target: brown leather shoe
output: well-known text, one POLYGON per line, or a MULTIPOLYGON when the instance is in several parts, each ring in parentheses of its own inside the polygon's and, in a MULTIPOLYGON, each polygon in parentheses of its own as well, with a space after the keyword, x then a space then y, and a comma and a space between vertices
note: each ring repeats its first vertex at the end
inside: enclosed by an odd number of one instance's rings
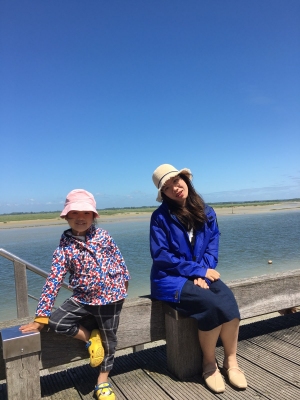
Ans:
POLYGON ((213 392, 217 393, 221 393, 225 391, 225 384, 222 376, 219 369, 217 368, 215 369, 214 369, 203 372, 202 376, 208 388, 212 390, 213 392), (208 375, 215 372, 217 371, 217 374, 213 375, 208 375))
POLYGON ((238 367, 233 367, 226 369, 228 368, 223 367, 224 374, 228 376, 229 382, 234 386, 240 389, 246 389, 247 387, 247 382, 243 371, 238 367), (242 373, 237 373, 234 371, 239 371, 242 373))

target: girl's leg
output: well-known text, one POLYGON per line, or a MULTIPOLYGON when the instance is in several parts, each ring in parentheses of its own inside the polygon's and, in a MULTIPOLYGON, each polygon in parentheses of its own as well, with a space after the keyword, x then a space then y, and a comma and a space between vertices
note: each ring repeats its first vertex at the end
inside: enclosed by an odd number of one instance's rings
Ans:
POLYGON ((88 342, 90 338, 91 332, 89 331, 81 325, 79 325, 79 329, 77 334, 73 337, 79 340, 84 341, 86 343, 88 342))
POLYGON ((77 302, 71 298, 65 301, 60 307, 53 312, 49 320, 49 326, 57 333, 71 336, 84 342, 87 344, 89 343, 88 351, 90 354, 90 364, 93 368, 97 366, 102 362, 104 355, 104 351, 100 337, 99 330, 94 330, 91 332, 85 328, 80 323, 81 319, 86 316, 92 314, 89 309, 93 306, 88 306, 77 302))
POLYGON ((91 333, 81 326, 80 325, 80 320, 91 313, 87 312, 84 305, 75 301, 73 298, 69 298, 58 308, 51 314, 49 321, 49 325, 56 333, 74 337, 83 341, 88 342, 91 333))
POLYGON ((103 361, 100 367, 100 372, 97 383, 100 384, 108 381, 109 373, 113 367, 115 351, 117 343, 117 331, 119 324, 119 320, 124 300, 120 301, 103 306, 99 306, 97 311, 94 315, 97 321, 99 328, 101 336, 103 346, 105 350, 105 356, 103 361))

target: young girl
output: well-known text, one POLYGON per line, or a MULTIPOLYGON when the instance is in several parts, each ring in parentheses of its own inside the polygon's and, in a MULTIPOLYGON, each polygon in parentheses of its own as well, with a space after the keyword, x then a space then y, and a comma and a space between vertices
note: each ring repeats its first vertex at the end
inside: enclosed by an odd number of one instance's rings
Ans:
POLYGON ((220 274, 215 270, 218 260, 219 232, 215 213, 213 209, 205 204, 201 197, 197 194, 191 182, 192 176, 190 169, 179 170, 168 164, 162 164, 155 170, 152 177, 154 183, 158 190, 157 201, 162 201, 162 205, 152 214, 150 228, 150 245, 153 262, 151 273, 151 293, 154 298, 168 302, 173 307, 182 313, 197 320, 199 340, 203 355, 203 377, 206 384, 211 390, 217 393, 224 392, 225 388, 224 381, 216 363, 215 351, 218 338, 220 335, 224 348, 223 373, 227 375, 231 384, 240 389, 246 389, 247 383, 243 372, 239 369, 236 357, 240 316, 237 304, 232 292, 220 279, 220 274))
POLYGON ((46 323, 57 333, 68 335, 85 342, 90 356, 90 364, 93 368, 100 365, 100 372, 95 390, 96 399, 115 400, 115 395, 112 388, 108 382, 108 375, 113 366, 115 350, 117 342, 117 331, 120 314, 124 300, 127 295, 128 283, 130 276, 121 253, 111 236, 105 230, 95 227, 94 220, 99 216, 96 209, 96 203, 92 194, 82 189, 75 189, 68 194, 65 202, 65 206, 60 216, 68 221, 70 228, 62 234, 58 248, 54 251, 51 270, 43 288, 37 308, 34 322, 20 327, 21 332, 26 332, 36 329, 41 330, 46 323), (54 302, 63 281, 68 271, 70 275, 69 280, 70 286, 73 290, 73 295, 68 299, 57 309, 51 313, 54 302), (99 328, 90 332, 80 324, 80 320, 88 314, 95 316, 99 328))

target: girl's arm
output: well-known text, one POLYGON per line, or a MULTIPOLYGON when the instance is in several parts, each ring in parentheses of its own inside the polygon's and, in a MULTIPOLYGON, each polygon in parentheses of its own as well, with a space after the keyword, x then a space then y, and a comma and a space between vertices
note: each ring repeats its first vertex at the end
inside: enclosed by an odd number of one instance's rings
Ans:
POLYGON ((67 272, 65 258, 64 254, 62 250, 58 248, 53 255, 52 265, 51 270, 49 274, 43 287, 42 291, 37 308, 36 313, 36 317, 34 321, 28 324, 23 325, 19 328, 23 333, 38 330, 40 331, 48 322, 54 302, 67 272))
POLYGON ((53 255, 51 271, 50 272, 43 287, 39 302, 37 307, 36 314, 36 320, 41 323, 46 322, 43 317, 49 318, 56 298, 60 289, 64 279, 68 271, 66 258, 64 252, 62 248, 58 247, 53 255))

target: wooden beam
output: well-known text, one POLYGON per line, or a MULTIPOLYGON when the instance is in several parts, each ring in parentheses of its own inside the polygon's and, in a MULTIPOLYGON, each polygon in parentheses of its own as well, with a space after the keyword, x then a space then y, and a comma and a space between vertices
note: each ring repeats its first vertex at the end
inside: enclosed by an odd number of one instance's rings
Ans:
POLYGON ((227 283, 233 292, 237 301, 240 311, 242 319, 253 317, 300 305, 300 269, 291 271, 256 277, 233 281, 227 283))
POLYGON ((27 280, 26 271, 26 265, 20 262, 15 260, 14 263, 15 287, 16 293, 17 315, 19 318, 29 317, 28 296, 27 280))
MULTIPOLYGON (((240 308, 242 319, 277 311, 282 309, 300 305, 300 269, 288 272, 228 282, 228 286, 232 289, 240 308)), ((141 345, 166 338, 165 323, 165 315, 162 302, 150 299, 150 295, 138 298, 125 300, 121 315, 118 333, 118 350, 141 345)), ((41 333, 41 343, 42 353, 41 368, 53 368, 79 360, 87 358, 87 353, 82 342, 62 335, 58 335, 53 332, 44 330, 41 333)), ((23 324, 33 321, 33 316, 21 319, 0 322, 0 331, 4 328, 23 324)), ((1 353, 0 358, 0 379, 5 379, 5 369, 3 357, 1 353)), ((87 319, 83 324, 88 327, 93 327, 94 319, 87 319)))

